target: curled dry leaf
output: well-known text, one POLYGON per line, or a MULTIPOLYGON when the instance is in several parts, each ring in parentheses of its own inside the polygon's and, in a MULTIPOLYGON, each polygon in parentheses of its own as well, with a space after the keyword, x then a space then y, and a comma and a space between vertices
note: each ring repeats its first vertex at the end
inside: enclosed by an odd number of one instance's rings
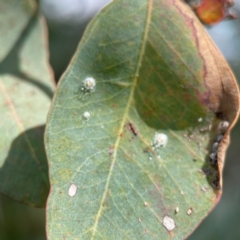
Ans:
POLYGON ((218 118, 229 121, 230 125, 223 138, 218 149, 218 162, 220 177, 220 186, 222 186, 222 173, 224 162, 226 150, 229 144, 229 135, 230 131, 236 122, 238 118, 239 114, 239 91, 237 83, 233 74, 225 59, 224 58, 201 25, 198 21, 192 21, 192 28, 195 29, 198 50, 203 60, 204 64, 204 77, 206 86, 208 90, 208 93, 204 100, 207 105, 209 110, 215 113, 218 118))
POLYGON ((50 239, 70 238, 93 239, 103 238, 108 239, 137 239, 146 237, 148 239, 181 239, 189 234, 209 212, 219 199, 221 192, 222 171, 225 152, 229 142, 229 133, 239 115, 239 91, 234 77, 225 60, 207 34, 196 16, 186 4, 179 0, 118 0, 111 3, 93 20, 86 31, 73 60, 59 84, 49 116, 45 141, 50 168, 51 191, 48 203, 48 233, 50 239), (94 91, 82 91, 82 84, 85 78, 95 79, 94 91), (164 216, 170 216, 176 227, 167 229, 163 226, 164 216), (72 182, 79 188, 73 198, 68 197, 68 189, 72 182), (220 121, 227 121, 229 125, 224 123, 224 135, 218 133, 218 126, 220 121), (91 117, 88 122, 82 118, 83 112, 91 112, 91 117), (209 160, 212 148, 217 159, 209 160), (185 213, 190 209, 195 209, 189 216, 185 213), (181 210, 175 215, 176 205, 181 210))

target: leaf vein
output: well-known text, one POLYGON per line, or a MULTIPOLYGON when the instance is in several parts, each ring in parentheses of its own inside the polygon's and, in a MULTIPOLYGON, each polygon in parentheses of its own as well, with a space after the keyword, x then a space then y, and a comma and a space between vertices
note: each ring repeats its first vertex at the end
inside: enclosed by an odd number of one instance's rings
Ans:
MULTIPOLYGON (((118 149, 121 139, 119 136, 123 130, 129 111, 131 103, 132 103, 134 95, 134 91, 136 87, 137 82, 142 61, 145 50, 146 42, 148 36, 150 20, 151 20, 152 4, 152 0, 148 0, 148 9, 146 19, 145 30, 144 28, 143 38, 136 70, 134 79, 130 94, 123 117, 123 119, 120 126, 118 135, 115 145, 115 149, 118 149)), ((105 189, 101 200, 99 209, 96 216, 94 226, 93 225, 91 240, 93 240, 95 236, 100 218, 103 210, 103 204, 107 196, 107 192, 109 187, 110 181, 113 171, 117 156, 117 151, 115 150, 113 155, 113 159, 109 170, 109 174, 107 178, 105 189)))

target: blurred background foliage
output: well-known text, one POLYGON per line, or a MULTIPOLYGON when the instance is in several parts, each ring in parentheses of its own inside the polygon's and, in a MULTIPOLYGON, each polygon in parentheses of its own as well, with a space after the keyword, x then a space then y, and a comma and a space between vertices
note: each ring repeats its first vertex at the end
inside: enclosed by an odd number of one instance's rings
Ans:
MULTIPOLYGON (((46 16, 49 32, 50 62, 55 73, 55 79, 58 81, 68 64, 75 51, 87 24, 100 9, 111 0, 39 0, 41 12, 46 16)), ((231 144, 228 150, 224 172, 224 178, 223 195, 220 202, 216 207, 189 238, 189 240, 235 240, 240 239, 240 230, 239 226, 240 220, 240 160, 240 122, 238 122, 231 135, 231 144)), ((42 240, 46 239, 45 232, 45 210, 32 208, 14 201, 0 194, 0 240, 42 240)), ((226 20, 214 26, 206 27, 208 32, 226 58, 234 72, 240 84, 240 20, 226 20)), ((240 0, 236 0, 234 8, 230 10, 240 18, 240 0)))

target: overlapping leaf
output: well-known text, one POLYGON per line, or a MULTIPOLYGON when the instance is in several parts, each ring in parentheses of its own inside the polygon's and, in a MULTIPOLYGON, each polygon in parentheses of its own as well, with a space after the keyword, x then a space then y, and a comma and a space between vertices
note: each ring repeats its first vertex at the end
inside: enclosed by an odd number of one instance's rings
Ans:
POLYGON ((36 8, 33 1, 1 1, 0 6, 1 16, 0 14, 0 36, 0 110, 1 122, 0 127, 1 131, 0 144, 0 191, 16 200, 37 206, 44 206, 48 195, 49 187, 46 155, 43 145, 43 140, 44 126, 50 105, 54 87, 51 72, 48 66, 48 55, 46 50, 45 27, 43 20, 36 13, 36 8))
POLYGON ((218 136, 217 127, 219 121, 215 116, 229 121, 232 127, 238 114, 239 102, 238 91, 234 78, 225 61, 207 35, 190 9, 180 1, 150 0, 116 0, 103 10, 89 26, 73 60, 59 85, 49 117, 46 135, 46 148, 50 166, 51 190, 48 206, 48 234, 51 239, 182 239, 192 231, 218 200, 221 192, 221 174, 225 152, 228 142, 228 131, 224 136, 218 151, 218 167, 210 165, 208 159, 213 141, 218 136), (169 139, 165 147, 157 147, 154 138, 156 132, 165 134, 169 139), (86 85, 86 78, 93 78, 96 82, 96 87, 91 81, 86 85))

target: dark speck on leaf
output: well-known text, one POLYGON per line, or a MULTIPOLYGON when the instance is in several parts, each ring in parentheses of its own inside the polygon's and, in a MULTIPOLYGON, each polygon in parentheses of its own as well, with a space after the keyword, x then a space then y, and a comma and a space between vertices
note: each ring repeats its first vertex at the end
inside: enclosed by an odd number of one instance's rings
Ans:
POLYGON ((127 125, 128 129, 132 132, 134 136, 137 136, 138 134, 138 132, 136 128, 133 124, 134 123, 129 122, 127 125))

